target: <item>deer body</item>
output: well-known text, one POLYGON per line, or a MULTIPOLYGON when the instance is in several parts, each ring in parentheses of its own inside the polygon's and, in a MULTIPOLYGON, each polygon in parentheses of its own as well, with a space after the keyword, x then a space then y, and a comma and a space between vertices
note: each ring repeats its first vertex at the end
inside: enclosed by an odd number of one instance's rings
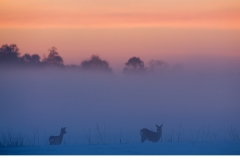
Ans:
POLYGON ((142 143, 146 140, 153 142, 155 142, 159 141, 160 137, 161 139, 162 133, 162 127, 163 125, 160 126, 156 125, 157 129, 157 132, 150 131, 150 130, 145 128, 140 130, 141 140, 142 143))
POLYGON ((49 141, 50 145, 60 145, 62 141, 63 137, 63 135, 67 133, 66 130, 65 132, 66 126, 65 128, 61 128, 61 131, 59 136, 51 136, 49 137, 49 141))

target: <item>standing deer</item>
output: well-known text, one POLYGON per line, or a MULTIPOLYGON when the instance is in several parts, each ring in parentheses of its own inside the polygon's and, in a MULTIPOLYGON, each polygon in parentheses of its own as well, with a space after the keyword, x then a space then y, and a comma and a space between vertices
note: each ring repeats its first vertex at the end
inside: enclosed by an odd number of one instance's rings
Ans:
POLYGON ((63 137, 63 135, 67 133, 65 130, 66 128, 67 127, 63 128, 62 126, 61 131, 59 136, 51 136, 49 137, 49 141, 50 145, 60 145, 62 141, 63 137))
POLYGON ((142 143, 146 140, 153 142, 155 142, 159 141, 160 137, 161 139, 162 133, 162 128, 163 124, 160 126, 156 125, 157 129, 157 132, 154 132, 149 130, 145 128, 140 130, 141 140, 142 143))

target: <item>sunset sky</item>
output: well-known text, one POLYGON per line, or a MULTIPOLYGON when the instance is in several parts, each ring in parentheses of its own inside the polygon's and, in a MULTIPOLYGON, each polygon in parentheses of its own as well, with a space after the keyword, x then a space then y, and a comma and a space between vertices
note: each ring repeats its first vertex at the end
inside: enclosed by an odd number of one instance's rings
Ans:
POLYGON ((121 65, 125 62, 132 56, 138 56, 146 62, 152 59, 160 59, 168 61, 173 60, 200 55, 225 56, 239 57, 240 53, 240 0, 26 0, 22 1, 16 0, 0 0, 0 45, 7 44, 17 44, 22 54, 27 53, 31 54, 36 53, 42 56, 48 54, 48 49, 53 46, 57 47, 59 53, 63 58, 65 64, 80 64, 81 61, 88 58, 93 54, 95 54, 110 62, 110 65, 117 64, 121 65))

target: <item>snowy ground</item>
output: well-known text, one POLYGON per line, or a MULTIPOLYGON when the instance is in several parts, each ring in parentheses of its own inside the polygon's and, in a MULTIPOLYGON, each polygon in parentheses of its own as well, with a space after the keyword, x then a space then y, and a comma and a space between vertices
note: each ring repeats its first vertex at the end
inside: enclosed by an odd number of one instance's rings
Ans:
POLYGON ((79 145, 71 145, 49 146, 34 146, 12 147, 6 147, 0 148, 0 154, 3 155, 240 155, 240 141, 219 141, 215 142, 168 142, 150 143, 136 144, 138 143, 128 144, 95 144, 89 145, 85 144, 79 145))

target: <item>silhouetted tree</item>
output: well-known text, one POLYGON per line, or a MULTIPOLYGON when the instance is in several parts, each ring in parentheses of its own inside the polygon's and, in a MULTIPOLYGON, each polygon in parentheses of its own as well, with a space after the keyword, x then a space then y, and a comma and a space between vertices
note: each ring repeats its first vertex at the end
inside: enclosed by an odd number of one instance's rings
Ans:
POLYGON ((167 70, 169 66, 170 65, 166 62, 158 60, 151 60, 149 63, 149 71, 152 72, 161 72, 167 70))
POLYGON ((81 68, 85 70, 94 71, 102 71, 111 73, 112 71, 112 70, 109 66, 108 62, 104 60, 101 60, 100 57, 93 55, 92 56, 90 60, 86 60, 81 62, 81 68))
POLYGON ((48 56, 48 57, 43 59, 43 63, 44 63, 51 66, 55 66, 62 67, 64 66, 63 61, 63 59, 59 56, 57 50, 56 52, 57 48, 55 47, 51 47, 53 48, 49 49, 49 53, 50 52, 48 56))
POLYGON ((144 73, 146 70, 145 66, 144 68, 144 63, 140 58, 136 57, 133 57, 129 59, 128 62, 125 63, 126 66, 123 71, 125 72, 123 73, 129 74, 144 73))
POLYGON ((3 64, 17 64, 19 61, 19 57, 20 55, 19 50, 16 44, 9 44, 11 45, 4 44, 6 45, 2 45, 2 47, 0 49, 0 63, 3 64))
POLYGON ((40 56, 36 54, 31 55, 26 53, 26 54, 21 57, 20 58, 20 62, 24 65, 39 66, 41 64, 40 60, 40 56))

